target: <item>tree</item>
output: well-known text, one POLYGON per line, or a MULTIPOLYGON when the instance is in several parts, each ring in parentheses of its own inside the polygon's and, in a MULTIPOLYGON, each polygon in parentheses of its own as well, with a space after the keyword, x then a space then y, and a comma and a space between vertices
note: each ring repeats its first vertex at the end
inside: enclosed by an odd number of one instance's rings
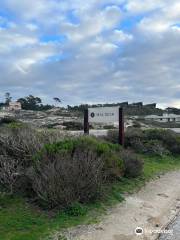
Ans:
POLYGON ((20 102, 22 106, 22 109, 27 110, 41 111, 45 111, 53 108, 53 106, 47 104, 45 105, 42 104, 42 100, 38 97, 34 97, 33 95, 29 95, 29 96, 22 98, 18 99, 18 102, 20 102))
POLYGON ((0 109, 5 106, 5 103, 1 102, 0 103, 0 109))
POLYGON ((41 107, 40 103, 41 105, 42 101, 39 97, 35 97, 32 95, 31 95, 27 96, 28 97, 18 99, 18 102, 20 102, 22 106, 22 109, 27 110, 39 110, 40 106, 41 107))
POLYGON ((60 98, 56 97, 53 98, 53 99, 57 104, 60 103, 61 103, 61 102, 60 98))
POLYGON ((12 99, 12 97, 11 97, 9 92, 8 92, 6 93, 5 94, 5 105, 7 105, 8 106, 12 99))

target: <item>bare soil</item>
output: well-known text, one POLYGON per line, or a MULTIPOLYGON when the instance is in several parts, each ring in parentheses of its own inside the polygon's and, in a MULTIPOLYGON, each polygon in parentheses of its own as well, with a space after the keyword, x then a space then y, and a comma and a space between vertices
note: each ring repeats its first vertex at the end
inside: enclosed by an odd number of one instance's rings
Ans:
POLYGON ((158 231, 165 228, 174 218, 178 214, 180 207, 180 171, 174 171, 161 176, 158 178, 150 182, 143 188, 137 193, 126 197, 126 201, 118 205, 114 208, 110 210, 106 216, 102 220, 102 222, 96 225, 86 226, 81 226, 77 228, 70 230, 67 235, 69 239, 78 240, 147 240, 153 240, 159 238, 159 233, 155 233, 151 231, 158 231), (141 227, 145 233, 139 236, 136 235, 135 230, 137 227, 141 227))

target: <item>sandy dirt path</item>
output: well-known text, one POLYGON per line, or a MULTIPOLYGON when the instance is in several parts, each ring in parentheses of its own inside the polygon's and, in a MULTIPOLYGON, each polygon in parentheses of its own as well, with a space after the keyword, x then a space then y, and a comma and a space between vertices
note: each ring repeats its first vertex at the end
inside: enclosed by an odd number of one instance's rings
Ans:
POLYGON ((108 215, 104 216, 101 223, 97 225, 88 226, 82 226, 71 231, 69 235, 70 239, 85 240, 148 240, 157 239, 159 234, 155 233, 151 233, 151 231, 158 231, 166 226, 175 216, 179 212, 180 206, 180 171, 174 171, 161 176, 158 178, 150 182, 143 188, 137 193, 127 197, 125 201, 109 211, 108 215), (144 233, 138 236, 135 233, 135 229, 140 226, 143 229, 144 233))

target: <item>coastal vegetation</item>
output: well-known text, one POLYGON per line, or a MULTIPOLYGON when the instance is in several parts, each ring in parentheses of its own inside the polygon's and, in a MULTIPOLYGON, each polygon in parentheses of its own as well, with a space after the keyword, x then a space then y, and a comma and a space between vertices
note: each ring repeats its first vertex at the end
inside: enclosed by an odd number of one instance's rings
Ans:
POLYGON ((77 137, 68 137, 57 132, 53 132, 46 130, 40 131, 23 124, 12 123, 1 126, 0 139, 0 239, 7 240, 28 240, 49 239, 54 232, 63 230, 69 227, 81 224, 89 224, 98 221, 101 214, 105 214, 107 208, 115 204, 124 200, 124 194, 133 192, 140 188, 149 180, 164 172, 180 168, 180 139, 179 135, 167 130, 143 130, 131 128, 126 134, 125 148, 120 146, 116 143, 117 131, 110 131, 106 139, 85 136, 77 137))

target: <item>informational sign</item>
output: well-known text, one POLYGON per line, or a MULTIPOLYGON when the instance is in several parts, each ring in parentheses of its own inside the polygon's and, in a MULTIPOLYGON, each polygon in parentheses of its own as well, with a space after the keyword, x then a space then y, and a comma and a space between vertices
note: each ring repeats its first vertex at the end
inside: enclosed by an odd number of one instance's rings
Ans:
POLYGON ((98 108, 89 108, 88 111, 88 115, 89 123, 111 123, 118 122, 119 120, 119 107, 100 107, 98 108))
POLYGON ((102 107, 98 108, 93 108, 85 109, 84 114, 84 134, 89 135, 90 126, 89 123, 113 123, 118 121, 119 123, 119 131, 118 129, 119 135, 119 139, 118 141, 120 145, 124 146, 124 139, 125 141, 124 134, 124 115, 123 108, 117 107, 102 107))

